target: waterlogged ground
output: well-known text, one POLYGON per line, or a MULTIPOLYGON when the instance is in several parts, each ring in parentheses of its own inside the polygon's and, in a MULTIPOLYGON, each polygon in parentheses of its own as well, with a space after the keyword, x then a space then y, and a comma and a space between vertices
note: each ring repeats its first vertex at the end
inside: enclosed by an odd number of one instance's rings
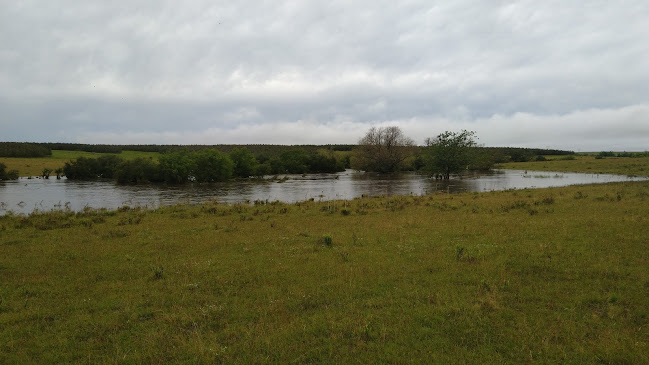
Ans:
POLYGON ((413 173, 409 173, 387 176, 348 170, 337 174, 288 175, 262 181, 256 180, 234 181, 210 184, 190 184, 182 186, 154 185, 118 185, 111 181, 98 181, 86 182, 49 179, 25 179, 0 182, 0 215, 9 212, 28 214, 36 210, 43 211, 68 208, 74 211, 82 211, 85 207, 115 209, 124 206, 155 207, 180 203, 200 203, 213 200, 228 203, 263 201, 280 201, 290 203, 312 199, 321 200, 350 199, 363 196, 423 195, 439 191, 448 192, 477 192, 513 189, 536 188, 582 184, 637 180, 642 178, 602 174, 585 174, 561 172, 539 172, 516 170, 498 170, 445 181, 437 180, 413 173))
POLYGON ((122 208, 118 211, 54 212, 26 216, 0 215, 0 364, 55 363, 280 363, 340 363, 649 364, 649 181, 493 192, 362 198, 346 201, 284 203, 175 205, 152 210, 122 208))

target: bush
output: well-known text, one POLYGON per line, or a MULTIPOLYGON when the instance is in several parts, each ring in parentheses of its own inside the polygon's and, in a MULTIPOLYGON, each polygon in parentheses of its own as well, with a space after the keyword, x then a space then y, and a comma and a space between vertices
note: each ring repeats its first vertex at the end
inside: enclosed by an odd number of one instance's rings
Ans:
POLYGON ((229 156, 232 161, 234 165, 233 170, 233 175, 237 177, 241 177, 246 178, 257 174, 257 167, 259 163, 255 158, 254 155, 245 148, 236 148, 230 152, 229 156))
POLYGON ((63 168, 64 173, 67 178, 71 180, 87 180, 94 179, 98 178, 98 163, 97 159, 88 158, 84 157, 80 157, 75 160, 66 162, 63 168))
POLYGON ((230 158, 216 150, 206 150, 194 154, 191 157, 194 161, 192 165, 194 168, 192 174, 197 182, 207 182, 226 181, 232 177, 234 168, 234 164, 230 158))
POLYGON ((324 234, 321 239, 321 242, 325 245, 331 247, 333 243, 333 239, 331 235, 329 234, 324 234))
POLYGON ((17 170, 14 170, 6 171, 6 166, 4 163, 0 163, 0 180, 13 180, 18 179, 19 175, 17 170))
POLYGON ((159 165, 154 162, 150 159, 144 158, 137 158, 135 159, 121 162, 115 169, 114 176, 118 183, 124 184, 148 182, 157 182, 162 181, 159 165))

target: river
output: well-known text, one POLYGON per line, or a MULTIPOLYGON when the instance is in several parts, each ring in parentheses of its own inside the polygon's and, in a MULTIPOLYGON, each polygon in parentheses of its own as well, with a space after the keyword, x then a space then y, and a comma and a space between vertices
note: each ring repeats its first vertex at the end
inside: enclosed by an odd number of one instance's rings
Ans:
POLYGON ((415 173, 403 173, 389 176, 349 170, 334 174, 287 175, 261 180, 241 180, 209 184, 189 184, 180 186, 158 185, 119 185, 111 181, 72 181, 65 179, 22 179, 10 181, 0 181, 0 216, 10 212, 21 214, 58 209, 82 210, 86 207, 116 209, 123 206, 151 208, 179 203, 199 203, 211 200, 227 203, 252 202, 256 200, 293 202, 311 199, 320 200, 350 199, 362 196, 395 195, 421 195, 440 191, 452 193, 461 192, 476 192, 531 188, 540 188, 571 185, 641 180, 645 179, 616 175, 526 171, 512 170, 497 170, 444 181, 432 179, 415 173))

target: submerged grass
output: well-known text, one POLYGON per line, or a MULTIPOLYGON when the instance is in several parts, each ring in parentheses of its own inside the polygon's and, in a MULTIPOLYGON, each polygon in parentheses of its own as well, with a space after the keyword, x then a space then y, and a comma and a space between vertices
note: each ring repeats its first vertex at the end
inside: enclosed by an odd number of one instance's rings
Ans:
POLYGON ((124 208, 117 211, 58 212, 0 216, 0 363, 251 363, 353 363, 533 363, 649 363, 649 182, 638 182, 499 192, 355 199, 351 201, 283 203, 179 205, 150 210, 124 208))
POLYGON ((575 172, 601 174, 612 174, 636 176, 649 176, 649 158, 645 157, 637 157, 633 158, 625 157, 610 157, 598 159, 593 156, 574 156, 574 159, 559 158, 555 156, 547 161, 517 162, 505 163, 497 165, 498 168, 514 169, 536 171, 550 171, 575 172))

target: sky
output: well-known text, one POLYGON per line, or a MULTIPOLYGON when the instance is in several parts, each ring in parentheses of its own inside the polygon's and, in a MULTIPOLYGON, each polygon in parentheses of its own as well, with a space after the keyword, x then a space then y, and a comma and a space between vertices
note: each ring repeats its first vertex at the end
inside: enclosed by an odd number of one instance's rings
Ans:
POLYGON ((418 144, 445 131, 474 130, 481 145, 564 149, 578 151, 649 151, 649 0, 446 1, 386 1, 376 0, 336 1, 191 1, 138 0, 86 1, 0 0, 0 141, 65 142, 107 144, 355 144, 372 126, 398 126, 418 144))

